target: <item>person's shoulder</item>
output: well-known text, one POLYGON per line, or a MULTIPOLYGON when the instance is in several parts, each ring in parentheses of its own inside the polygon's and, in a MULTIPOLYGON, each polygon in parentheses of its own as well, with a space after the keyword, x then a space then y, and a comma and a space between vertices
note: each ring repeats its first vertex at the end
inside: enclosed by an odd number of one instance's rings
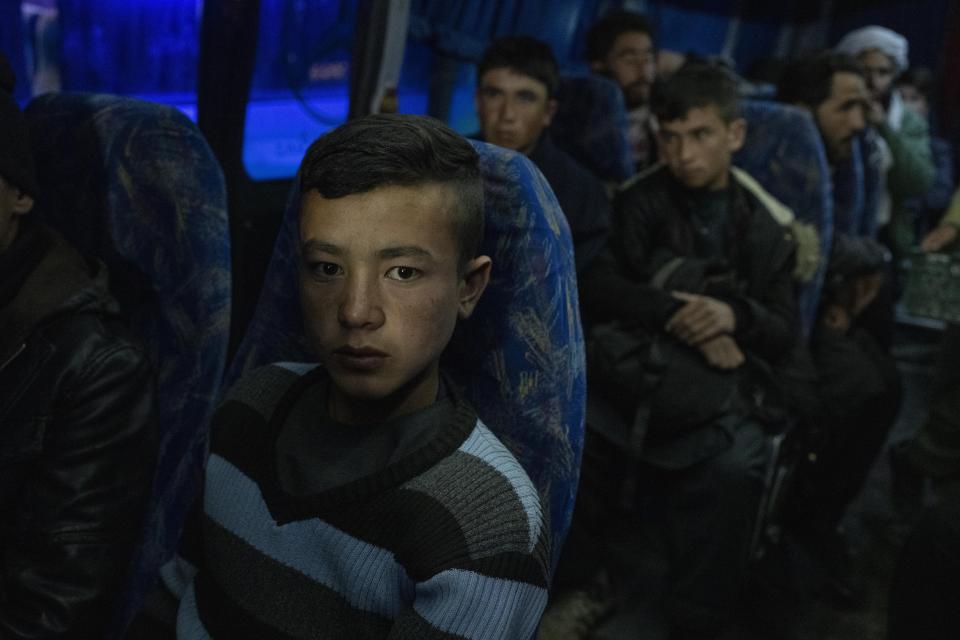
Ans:
POLYGON ((922 116, 904 107, 900 130, 902 134, 911 137, 929 137, 929 126, 927 120, 922 116))
POLYGON ((548 535, 539 492, 517 459, 503 443, 478 419, 473 429, 456 451, 407 484, 404 489, 425 493, 440 503, 458 524, 472 558, 486 557, 507 553, 542 556, 546 547, 548 535))

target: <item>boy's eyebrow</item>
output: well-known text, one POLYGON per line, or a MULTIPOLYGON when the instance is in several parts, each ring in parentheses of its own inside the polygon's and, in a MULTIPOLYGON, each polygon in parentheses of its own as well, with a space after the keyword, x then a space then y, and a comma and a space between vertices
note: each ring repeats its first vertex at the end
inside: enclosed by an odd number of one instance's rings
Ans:
POLYGON ((340 248, 335 245, 313 239, 310 239, 301 246, 302 253, 322 252, 334 255, 340 255, 344 252, 340 248))
POLYGON ((433 258, 433 255, 426 249, 413 245, 405 246, 389 247, 378 251, 379 257, 383 259, 391 259, 405 257, 420 257, 433 258))

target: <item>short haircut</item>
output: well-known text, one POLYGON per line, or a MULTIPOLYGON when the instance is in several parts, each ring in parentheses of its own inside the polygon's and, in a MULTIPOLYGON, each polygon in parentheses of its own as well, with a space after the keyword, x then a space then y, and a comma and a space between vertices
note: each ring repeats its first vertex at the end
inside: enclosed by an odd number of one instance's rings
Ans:
POLYGON ((684 118, 691 109, 714 106, 723 120, 728 124, 739 116, 739 100, 737 80, 731 71, 719 65, 698 62, 686 65, 667 78, 656 80, 651 91, 651 110, 660 122, 668 122, 684 118))
POLYGON ((559 86, 559 75, 557 62, 549 45, 535 38, 524 36, 499 38, 489 45, 478 65, 477 78, 479 83, 488 71, 500 68, 508 68, 520 74, 528 76, 546 85, 548 99, 555 96, 559 86))
POLYGON ((916 66, 908 68, 896 81, 896 85, 908 85, 912 86, 929 101, 933 94, 935 83, 934 73, 929 68, 922 66, 916 66))
POLYGON ((301 196, 315 189, 325 198, 333 199, 367 192, 383 186, 418 186, 432 184, 448 185, 454 189, 456 204, 451 211, 453 226, 460 249, 460 268, 476 256, 483 236, 484 216, 483 190, 477 153, 467 140, 439 121, 428 117, 396 114, 379 114, 352 120, 317 139, 308 149, 300 167, 299 188, 301 196))
POLYGON ((789 61, 783 70, 777 89, 777 100, 784 103, 804 105, 811 108, 816 108, 830 97, 834 75, 841 72, 852 73, 864 78, 864 72, 856 59, 848 55, 829 51, 824 51, 789 61))
POLYGON ((585 56, 588 63, 603 61, 612 48, 617 38, 625 33, 638 32, 646 34, 653 40, 654 36, 654 30, 651 23, 644 15, 625 10, 614 10, 607 13, 589 28, 586 35, 586 45, 585 56))

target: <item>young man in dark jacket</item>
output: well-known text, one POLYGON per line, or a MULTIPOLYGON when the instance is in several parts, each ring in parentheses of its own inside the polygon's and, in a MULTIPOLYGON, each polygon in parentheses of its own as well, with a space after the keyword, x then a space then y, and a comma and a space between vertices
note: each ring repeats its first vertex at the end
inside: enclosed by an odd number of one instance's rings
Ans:
MULTIPOLYGON (((719 633, 734 603, 745 567, 759 498, 766 453, 757 396, 740 392, 753 380, 746 372, 776 366, 789 355, 799 332, 793 278, 795 246, 788 229, 777 222, 761 200, 731 172, 731 155, 743 145, 747 124, 738 116, 736 82, 724 69, 691 64, 653 87, 652 109, 659 122, 659 147, 666 162, 641 174, 617 200, 610 245, 581 281, 584 315, 596 325, 593 346, 600 350, 599 330, 612 321, 619 330, 643 336, 652 347, 640 349, 643 370, 658 377, 655 384, 639 387, 633 438, 641 421, 646 431, 639 453, 619 464, 603 453, 603 438, 588 438, 577 508, 587 515, 612 496, 620 502, 599 508, 608 515, 623 507, 657 519, 669 552, 671 571, 664 602, 674 638, 711 637, 719 633), (621 489, 632 482, 648 502, 639 503, 621 489)), ((619 383, 593 375, 591 393, 602 396, 619 383)), ((775 384, 769 379, 759 381, 758 394, 768 393, 775 384)))
POLYGON ((90 263, 55 232, 29 217, 38 189, 23 116, 11 95, 13 76, 5 60, 0 57, 0 638, 101 637, 117 601, 139 531, 153 469, 154 445, 152 373, 144 354, 126 335, 118 319, 118 306, 108 292, 104 266, 90 263))
POLYGON ((599 180, 553 143, 547 130, 558 107, 555 96, 559 83, 556 61, 548 45, 531 37, 508 37, 496 41, 488 47, 478 67, 476 105, 484 141, 525 153, 542 172, 553 190, 570 226, 574 247, 577 273, 582 272, 593 260, 602 248, 609 230, 610 206, 603 186, 599 180))

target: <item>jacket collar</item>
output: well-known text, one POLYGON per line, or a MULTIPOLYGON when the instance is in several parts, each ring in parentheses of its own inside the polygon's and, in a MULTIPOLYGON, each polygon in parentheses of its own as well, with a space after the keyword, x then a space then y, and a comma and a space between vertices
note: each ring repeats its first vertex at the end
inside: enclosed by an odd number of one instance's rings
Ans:
POLYGON ((62 314, 86 310, 116 311, 116 306, 108 294, 106 270, 100 263, 90 264, 56 232, 46 226, 38 225, 37 231, 44 237, 45 250, 42 257, 26 278, 11 302, 0 309, 0 362, 5 362, 20 349, 28 336, 41 324, 62 314))

